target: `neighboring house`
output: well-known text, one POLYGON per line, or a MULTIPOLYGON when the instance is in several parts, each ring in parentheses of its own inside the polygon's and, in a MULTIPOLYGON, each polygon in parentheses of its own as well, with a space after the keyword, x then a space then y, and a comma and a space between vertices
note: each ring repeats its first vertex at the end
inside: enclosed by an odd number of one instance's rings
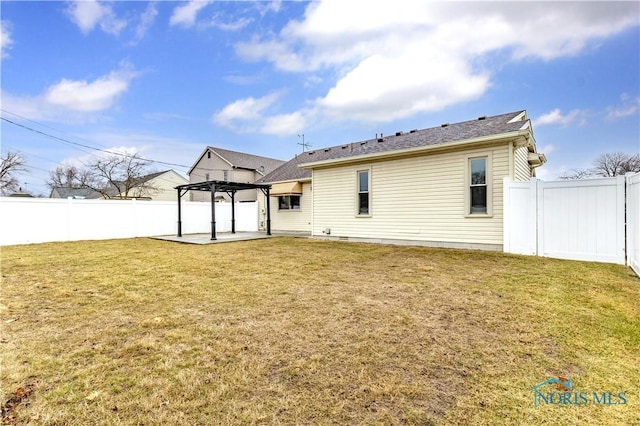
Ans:
POLYGON ((531 125, 524 110, 511 113, 403 133, 339 145, 302 153, 264 177, 260 182, 272 184, 270 205, 279 207, 272 210, 272 231, 304 231, 314 236, 375 241, 406 241, 445 247, 468 247, 501 250, 503 241, 503 178, 524 181, 535 175, 535 169, 546 161, 545 155, 537 153, 531 125))
MULTIPOLYGON (((159 201, 176 201, 176 186, 188 183, 188 180, 173 170, 164 170, 139 177, 130 189, 127 197, 114 186, 109 192, 110 199, 132 198, 159 201)), ((89 188, 80 188, 56 187, 51 191, 50 198, 98 199, 104 198, 102 194, 89 188)), ((118 186, 123 188, 124 184, 118 186)))
MULTIPOLYGON (((166 171, 157 172, 142 176, 136 180, 128 194, 128 198, 147 199, 157 201, 175 201, 177 197, 175 187, 189 182, 188 180, 173 170, 164 170, 166 171)), ((124 194, 119 194, 116 188, 111 198, 119 198, 124 197, 124 194)))
MULTIPOLYGON (((194 183, 212 180, 246 183, 253 183, 283 164, 285 161, 260 156, 207 146, 189 171, 189 183, 194 183)), ((235 201, 257 201, 259 191, 251 190, 238 192, 235 197, 235 201)), ((191 191, 191 201, 210 201, 210 192, 191 191)), ((221 201, 230 201, 230 196, 223 193, 217 193, 215 197, 221 201)))
POLYGON ((54 187, 52 190, 49 198, 61 198, 65 199, 69 198, 78 199, 98 199, 103 197, 100 193, 88 188, 82 188, 60 187, 54 187))
POLYGON ((9 197, 30 198, 33 198, 33 195, 22 190, 22 188, 19 188, 19 190, 9 195, 9 197))

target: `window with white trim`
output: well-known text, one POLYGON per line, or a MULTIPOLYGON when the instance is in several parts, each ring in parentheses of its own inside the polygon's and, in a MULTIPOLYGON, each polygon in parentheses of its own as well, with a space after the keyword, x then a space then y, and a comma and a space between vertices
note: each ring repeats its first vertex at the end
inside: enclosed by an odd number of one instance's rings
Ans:
POLYGON ((491 152, 484 155, 474 155, 467 158, 466 172, 465 205, 465 216, 492 216, 492 173, 491 169, 492 165, 491 156, 491 152))
POLYGON ((357 185, 358 191, 357 211, 358 215, 370 215, 370 177, 369 170, 361 170, 357 172, 357 185))
POLYGON ((487 163, 486 158, 474 158, 470 160, 470 208, 469 214, 487 214, 487 181, 486 177, 487 163))

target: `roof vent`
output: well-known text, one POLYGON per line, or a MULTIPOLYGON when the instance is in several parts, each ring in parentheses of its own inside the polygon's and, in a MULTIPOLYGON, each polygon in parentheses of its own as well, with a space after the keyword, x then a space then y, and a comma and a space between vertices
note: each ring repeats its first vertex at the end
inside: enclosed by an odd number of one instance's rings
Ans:
POLYGON ((310 155, 312 155, 316 152, 314 151, 309 151, 308 154, 310 155))
POLYGON ((348 145, 345 145, 341 147, 341 149, 345 149, 348 148, 348 145))
POLYGON ((364 141, 360 143, 361 146, 366 144, 368 142, 364 141))
POLYGON ((332 149, 331 148, 328 148, 324 149, 324 152, 328 152, 332 149))
POLYGON ((488 117, 486 116, 487 115, 478 117, 478 120, 484 120, 488 117))
POLYGON ((441 126, 442 128, 450 126, 449 125, 449 123, 445 123, 441 124, 441 126))
POLYGON ((411 129, 409 133, 413 133, 417 132, 417 129, 412 129, 412 131, 411 129))
POLYGON ((379 138, 378 137, 377 142, 383 142, 384 140, 384 138, 379 138))
POLYGON ((397 136, 401 136, 403 133, 403 131, 398 131, 394 134, 397 136))

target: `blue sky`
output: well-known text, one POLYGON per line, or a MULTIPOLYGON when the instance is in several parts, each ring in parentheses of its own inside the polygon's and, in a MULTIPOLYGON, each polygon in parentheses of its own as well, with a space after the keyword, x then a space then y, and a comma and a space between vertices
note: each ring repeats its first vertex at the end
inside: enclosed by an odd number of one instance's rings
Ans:
POLYGON ((615 151, 640 152, 640 2, 519 2, 447 3, 406 1, 228 2, 53 2, 1 2, 2 117, 17 124, 1 121, 2 150, 19 150, 26 158, 30 170, 19 177, 28 191, 49 195, 45 182, 51 170, 63 163, 81 164, 99 153, 75 144, 110 150, 136 152, 142 157, 176 165, 153 164, 154 171, 172 168, 184 175, 207 144, 287 160, 302 150, 300 134, 315 148, 370 138, 376 134, 428 127, 525 109, 533 121, 538 150, 547 154, 548 162, 537 175, 550 180, 567 169, 588 167, 598 154, 615 151))

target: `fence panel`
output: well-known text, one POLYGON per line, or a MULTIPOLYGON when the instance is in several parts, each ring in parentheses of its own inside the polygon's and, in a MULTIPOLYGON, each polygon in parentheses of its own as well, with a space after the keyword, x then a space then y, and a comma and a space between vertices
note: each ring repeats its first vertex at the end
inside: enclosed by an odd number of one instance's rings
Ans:
POLYGON ((527 182, 510 182, 508 178, 505 178, 503 188, 504 193, 503 242, 503 251, 511 253, 533 255, 537 254, 536 211, 537 197, 537 179, 533 178, 527 182))
POLYGON ((609 262, 621 264, 625 264, 625 177, 570 181, 553 181, 547 182, 534 179, 528 183, 504 181, 504 252, 537 255, 569 259, 609 262))
MULTIPOLYGON (((177 232, 177 202, 166 201, 108 200, 88 200, 0 197, 0 245, 6 245, 64 241, 126 238, 173 234, 177 232)), ((183 233, 210 233, 211 219, 211 203, 182 202, 183 233)), ((246 203, 235 203, 236 230, 254 232, 258 230, 258 210, 256 201, 246 203)), ((227 232, 231 230, 231 203, 216 203, 216 232, 227 232)))
POLYGON ((539 182, 538 193, 538 255, 569 259, 597 261, 625 264, 625 247, 624 236, 625 232, 624 215, 625 204, 624 177, 614 178, 591 179, 572 181, 539 182))
POLYGON ((627 208, 626 212, 627 216, 627 263, 635 272, 640 277, 640 173, 630 174, 626 176, 627 190, 627 208))

